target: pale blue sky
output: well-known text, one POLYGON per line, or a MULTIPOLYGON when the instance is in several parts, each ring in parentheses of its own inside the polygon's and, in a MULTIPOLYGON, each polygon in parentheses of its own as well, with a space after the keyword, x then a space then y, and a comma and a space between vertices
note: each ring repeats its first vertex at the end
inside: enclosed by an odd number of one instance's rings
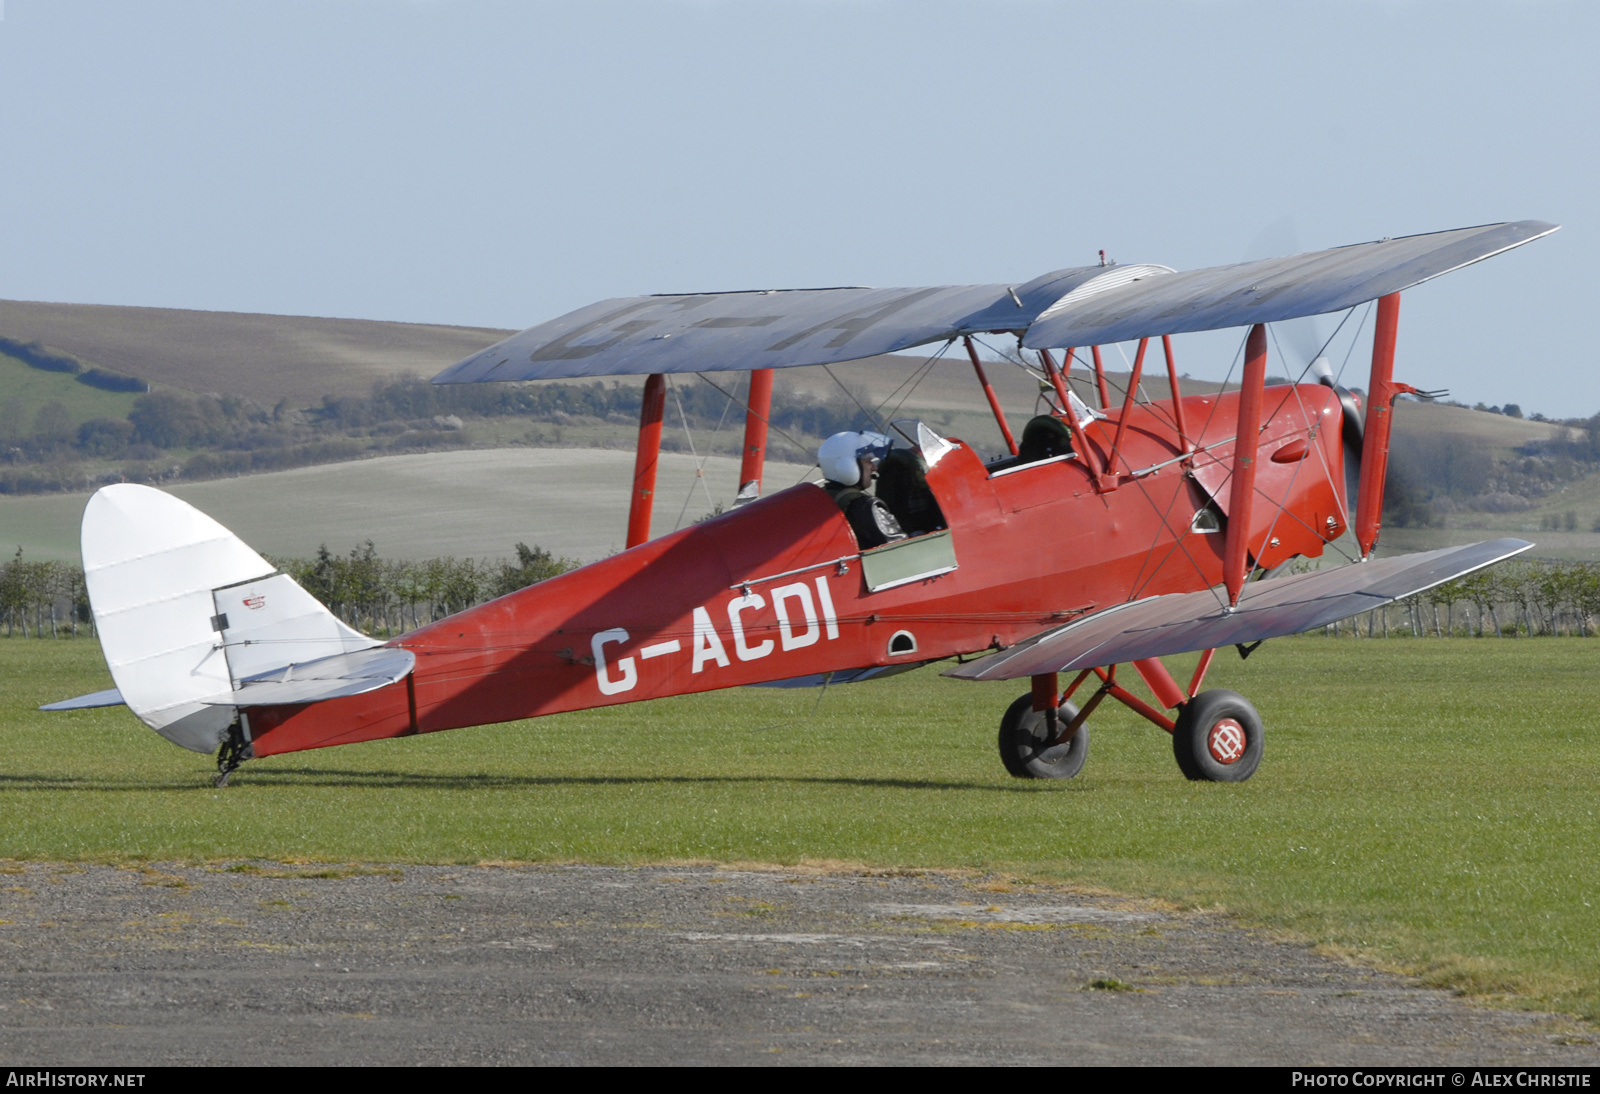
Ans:
MULTIPOLYGON (((1575 2, 1156 3, 632 2, 553 3, 404 0, 226 3, 167 0, 5 0, 0 46, 0 297, 524 327, 603 297, 662 291, 845 284, 906 285, 1012 280, 1091 261, 1102 246, 1118 259, 1191 267, 1238 261, 1289 223, 1300 250, 1505 219, 1542 218, 1566 225, 1561 234, 1408 293, 1402 319, 1398 375, 1419 385, 1562 416, 1600 411, 1600 378, 1588 355, 1596 260, 1600 5, 1575 2)), ((1226 369, 1199 349, 1184 361, 1197 376, 1226 369)))

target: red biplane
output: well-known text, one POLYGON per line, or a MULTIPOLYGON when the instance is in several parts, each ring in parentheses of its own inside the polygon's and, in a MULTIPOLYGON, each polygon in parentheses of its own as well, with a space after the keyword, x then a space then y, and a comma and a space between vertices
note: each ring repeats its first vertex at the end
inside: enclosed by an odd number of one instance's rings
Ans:
POLYGON ((379 644, 349 628, 220 525, 177 499, 143 486, 111 485, 91 497, 83 518, 82 553, 91 604, 116 689, 46 709, 125 703, 148 725, 184 748, 218 753, 219 785, 247 758, 744 685, 850 683, 956 658, 950 677, 1031 681, 1001 720, 1000 754, 1017 777, 1073 777, 1085 763, 1089 714, 1109 696, 1171 732, 1178 765, 1188 778, 1239 782, 1255 772, 1264 742, 1260 718, 1241 695, 1201 688, 1216 648, 1252 645, 1358 614, 1505 558, 1532 545, 1509 539, 1375 561, 1394 398, 1415 389, 1391 378, 1401 290, 1553 232, 1557 226, 1524 220, 1182 273, 1156 265, 1101 265, 1056 271, 1022 284, 900 289, 858 288, 655 296, 604 301, 522 332, 448 369, 436 384, 647 374, 626 551, 379 644), (965 348, 1010 451, 995 461, 917 421, 896 422, 875 493, 906 535, 866 550, 832 494, 810 482, 760 497, 773 369, 847 361, 938 343, 965 348), (750 370, 741 501, 730 513, 648 540, 667 373, 750 370), (1331 378, 1267 387, 1268 323, 1354 309, 1376 300, 1366 412, 1331 378), (984 334, 1013 335, 1052 404, 1014 437, 971 339, 984 334), (1225 393, 1181 394, 1171 335, 1245 327, 1241 383, 1225 393), (1354 565, 1250 581, 1295 558, 1314 558, 1349 529, 1359 550, 1354 565), (1100 346, 1137 342, 1123 399, 1108 397, 1100 346), (1171 397, 1140 398, 1148 351, 1159 338, 1171 397), (1091 410, 1066 382, 1075 367, 1092 368, 1101 407, 1091 410), (1161 657, 1203 650, 1186 686, 1172 678, 1161 657), (1127 690, 1137 675, 1154 703, 1127 690))

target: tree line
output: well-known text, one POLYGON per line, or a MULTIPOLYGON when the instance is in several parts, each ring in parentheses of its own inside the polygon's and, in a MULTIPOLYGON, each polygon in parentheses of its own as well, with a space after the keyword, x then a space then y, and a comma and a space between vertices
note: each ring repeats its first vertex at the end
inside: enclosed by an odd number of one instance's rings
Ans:
MULTIPOLYGON (((578 567, 576 560, 558 557, 543 548, 517 543, 514 559, 486 560, 448 556, 417 561, 380 558, 370 539, 344 555, 332 553, 324 544, 311 559, 269 558, 270 562, 289 575, 347 624, 369 635, 391 637, 578 567)), ((20 548, 0 569, 0 615, 6 637, 69 638, 93 634, 93 624, 82 567, 62 561, 28 561, 20 548)))
POLYGON ((149 392, 150 384, 140 378, 86 365, 75 357, 52 349, 37 342, 23 342, 15 339, 0 337, 0 352, 11 356, 36 369, 73 375, 77 381, 88 386, 116 392, 149 392))
POLYGON ((1544 560, 1513 560, 1434 587, 1383 608, 1322 628, 1328 636, 1383 637, 1466 637, 1595 636, 1595 619, 1600 616, 1600 563, 1544 560))
POLYGON ((446 556, 418 561, 379 558, 372 540, 368 540, 345 555, 332 554, 324 544, 311 559, 271 558, 273 562, 347 624, 365 633, 390 637, 576 568, 580 563, 519 542, 515 559, 486 561, 446 556))
MULTIPOLYGON (((1500 514, 1522 512, 1541 507, 1549 496, 1593 472, 1600 461, 1600 416, 1567 419, 1549 439, 1528 441, 1501 458, 1472 431, 1395 431, 1384 505, 1384 524, 1395 527, 1441 526, 1450 514, 1462 510, 1500 514)), ((1552 518, 1570 532, 1578 527, 1578 517, 1542 515, 1546 530, 1555 530, 1552 518)))
MULTIPOLYGON (((578 562, 518 542, 514 559, 480 560, 447 556, 418 561, 382 559, 370 539, 342 555, 331 552, 324 544, 311 559, 275 558, 269 559, 351 627, 373 636, 391 637, 578 567, 578 562)), ((1595 636, 1600 612, 1600 563, 1515 559, 1323 629, 1330 636, 1387 637, 1460 637, 1595 636)), ((71 638, 94 632, 82 567, 59 561, 28 561, 20 548, 0 569, 0 616, 6 637, 71 638)))
MULTIPOLYGON (((99 417, 78 424, 62 401, 45 403, 27 420, 19 400, 0 397, 0 495, 82 490, 115 481, 158 483, 270 471, 372 455, 470 446, 474 424, 508 418, 556 425, 552 437, 543 430, 527 430, 524 443, 560 443, 560 427, 572 423, 637 425, 642 388, 616 382, 434 385, 414 377, 378 381, 365 396, 324 396, 319 405, 300 409, 283 400, 272 406, 242 396, 191 395, 163 389, 140 395, 125 418, 99 417)), ((779 432, 811 438, 866 425, 867 416, 846 392, 822 399, 779 384, 769 419, 779 432)), ((723 391, 707 382, 679 378, 668 401, 669 421, 707 432, 723 430, 734 446, 745 419, 738 387, 723 391)), ((663 447, 674 447, 670 433, 663 447)))

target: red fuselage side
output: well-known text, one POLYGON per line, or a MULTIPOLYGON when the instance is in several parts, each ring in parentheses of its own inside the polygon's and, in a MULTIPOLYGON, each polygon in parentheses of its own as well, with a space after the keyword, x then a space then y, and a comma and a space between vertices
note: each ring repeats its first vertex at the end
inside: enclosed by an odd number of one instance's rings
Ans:
MULTIPOLYGON (((950 531, 957 567, 949 572, 869 592, 852 530, 829 496, 816 485, 804 484, 408 633, 393 643, 416 653, 413 677, 373 693, 300 707, 259 707, 248 712, 257 755, 514 720, 565 711, 865 667, 920 662, 1007 646, 1077 614, 1146 596, 1212 587, 1222 578, 1222 534, 1193 530, 1199 509, 1226 510, 1238 396, 1230 394, 1183 400, 1195 456, 1183 462, 1167 405, 1136 406, 1125 431, 1116 488, 1099 493, 1078 458, 1029 465, 993 475, 967 445, 945 453, 926 475, 950 531)), ((1268 568, 1296 555, 1316 556, 1346 525, 1339 403, 1326 387, 1267 388, 1249 540, 1252 558, 1268 568)), ((1105 461, 1113 430, 1099 422, 1088 430, 1105 461)))

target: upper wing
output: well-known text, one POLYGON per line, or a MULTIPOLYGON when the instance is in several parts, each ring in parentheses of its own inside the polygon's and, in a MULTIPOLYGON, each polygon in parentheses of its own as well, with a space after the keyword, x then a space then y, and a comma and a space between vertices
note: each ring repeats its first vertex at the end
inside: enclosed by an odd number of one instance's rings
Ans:
POLYGON ((1023 331, 1041 312, 1076 287, 1107 271, 1099 267, 1055 271, 1025 284, 897 288, 842 288, 649 296, 605 300, 523 331, 460 362, 435 377, 434 384, 783 367, 833 363, 889 353, 967 333, 995 330, 1023 331))
POLYGON ((1390 239, 1288 257, 1261 260, 1144 279, 1101 291, 1097 281, 1077 288, 1043 312, 1026 334, 1023 344, 1030 348, 1108 344, 1138 338, 1249 325, 1337 311, 1402 290, 1554 232, 1559 226, 1539 221, 1521 221, 1390 239))
POLYGON ((1304 631, 1371 610, 1526 551, 1534 545, 1523 540, 1504 539, 1348 565, 1335 569, 1264 580, 1246 585, 1236 609, 1223 608, 1212 591, 1164 595, 1115 606, 1039 635, 998 654, 950 670, 943 675, 974 680, 1007 679, 1114 664, 1236 644, 1245 644, 1304 631))
POLYGON ((1558 226, 1538 221, 1520 221, 1393 239, 1302 255, 1178 273, 1159 265, 1097 266, 1054 271, 1026 283, 891 289, 844 288, 649 296, 606 300, 530 328, 465 359, 434 378, 435 384, 804 366, 849 361, 979 332, 1016 332, 1027 347, 1088 346, 1151 336, 1267 322, 1334 311, 1398 291, 1553 232, 1558 226))

